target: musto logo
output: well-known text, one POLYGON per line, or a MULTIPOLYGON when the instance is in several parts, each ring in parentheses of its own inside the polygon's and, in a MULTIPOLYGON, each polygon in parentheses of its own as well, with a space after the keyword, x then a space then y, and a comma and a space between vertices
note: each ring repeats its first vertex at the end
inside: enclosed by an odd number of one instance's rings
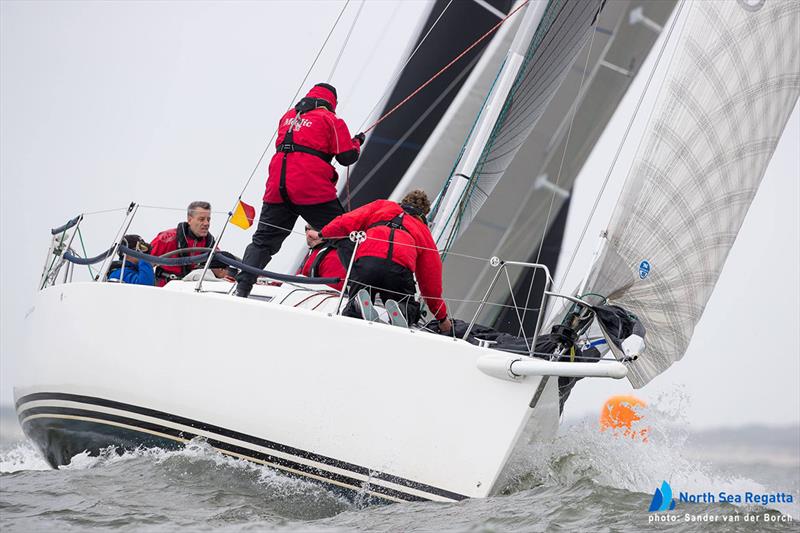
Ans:
POLYGON ((663 481, 660 489, 656 488, 649 508, 649 512, 674 510, 675 506, 675 501, 672 496, 672 490, 670 485, 665 481, 663 481))

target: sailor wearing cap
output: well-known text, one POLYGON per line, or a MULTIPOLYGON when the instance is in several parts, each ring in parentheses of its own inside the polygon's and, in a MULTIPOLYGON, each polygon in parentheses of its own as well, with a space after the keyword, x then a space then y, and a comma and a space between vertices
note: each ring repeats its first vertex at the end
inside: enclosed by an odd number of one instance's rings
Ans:
MULTIPOLYGON (((155 277, 153 267, 149 262, 125 255, 120 250, 119 255, 121 260, 115 261, 111 264, 108 276, 108 280, 119 280, 122 275, 122 283, 154 286, 155 277)), ((150 253, 150 245, 138 235, 132 234, 123 236, 121 243, 129 248, 145 253, 150 253)))

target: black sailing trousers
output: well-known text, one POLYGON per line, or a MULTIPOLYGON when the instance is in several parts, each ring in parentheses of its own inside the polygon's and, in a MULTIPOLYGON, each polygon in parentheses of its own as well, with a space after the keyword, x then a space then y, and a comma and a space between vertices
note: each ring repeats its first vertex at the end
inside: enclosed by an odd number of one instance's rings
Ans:
POLYGON ((409 269, 391 260, 384 258, 367 256, 359 258, 354 262, 348 286, 348 303, 342 315, 361 318, 361 313, 357 305, 356 296, 359 290, 366 289, 374 301, 375 297, 379 295, 384 303, 389 299, 394 299, 410 324, 415 324, 420 318, 420 304, 413 299, 416 292, 416 286, 413 274, 409 269))
MULTIPOLYGON (((298 217, 301 217, 316 230, 320 230, 335 218, 345 212, 338 199, 319 204, 305 205, 282 203, 263 203, 258 225, 251 242, 247 247, 244 254, 243 262, 248 265, 263 269, 280 249, 283 242, 288 236, 298 217)), ((249 292, 256 279, 255 275, 242 271, 237 277, 237 291, 249 292)), ((337 250, 342 258, 343 249, 353 249, 345 244, 341 247, 337 245, 337 250)), ((346 266, 349 261, 349 256, 342 262, 346 266)))

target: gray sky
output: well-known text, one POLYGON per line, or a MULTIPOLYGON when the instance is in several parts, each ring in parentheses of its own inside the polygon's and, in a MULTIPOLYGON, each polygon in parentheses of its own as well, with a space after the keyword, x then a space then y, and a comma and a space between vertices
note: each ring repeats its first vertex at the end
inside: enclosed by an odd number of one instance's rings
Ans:
MULTIPOLYGON (((5 2, 0 3, 0 314, 0 402, 11 402, 23 314, 32 304, 48 241, 48 230, 81 212, 125 207, 132 199, 145 205, 179 209, 141 209, 132 230, 148 238, 182 219, 182 208, 193 199, 208 199, 216 210, 227 211, 246 180, 344 2, 249 2, 245 3, 133 2, 5 2)), ((640 394, 649 401, 666 392, 668 402, 690 399, 684 415, 695 425, 732 425, 751 422, 787 423, 800 421, 799 352, 795 340, 800 320, 798 195, 800 123, 796 109, 685 358, 640 394)), ((407 50, 426 2, 368 1, 332 81, 340 93, 339 113, 356 133, 407 50)), ((583 380, 567 405, 567 417, 596 412, 609 393, 630 390, 628 383, 583 380)), ((123 214, 117 212, 89 216, 84 224, 87 250, 92 255, 109 245, 123 214)), ((305 88, 328 77, 359 4, 353 1, 305 88)), ((572 213, 580 213, 594 198, 589 178, 581 178, 572 213)), ((232 227, 223 246, 240 255, 252 234, 232 227)), ((266 174, 261 168, 243 198, 258 207, 266 174)), ((598 146, 588 163, 594 175, 606 171, 609 148, 598 146)), ((600 142, 612 147, 625 119, 616 119, 600 142)), ((583 221, 572 221, 568 232, 573 240, 583 221)), ((224 218, 219 214, 211 225, 217 234, 224 218)))

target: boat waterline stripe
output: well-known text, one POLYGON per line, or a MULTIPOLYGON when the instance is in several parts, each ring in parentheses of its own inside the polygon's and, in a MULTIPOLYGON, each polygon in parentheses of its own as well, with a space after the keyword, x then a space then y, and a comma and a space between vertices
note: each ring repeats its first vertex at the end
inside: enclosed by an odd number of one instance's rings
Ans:
MULTIPOLYGON (((228 444, 304 465, 317 471, 323 471, 355 479, 362 484, 367 483, 373 486, 380 486, 418 497, 423 500, 448 501, 452 500, 376 478, 372 476, 364 476, 360 474, 321 463, 317 463, 305 458, 291 455, 278 451, 244 442, 214 433, 196 429, 151 417, 140 415, 135 420, 174 430, 182 434, 188 434, 227 443, 228 444)), ((28 413, 52 413, 59 412, 103 413, 129 419, 130 413, 126 411, 62 400, 36 400, 19 405, 19 419, 24 419, 28 413)), ((182 443, 188 439, 177 439, 182 443)))
MULTIPOLYGON (((396 502, 409 501, 426 501, 426 499, 372 484, 366 491, 359 480, 319 470, 285 460, 280 460, 272 456, 212 439, 205 439, 208 444, 222 453, 265 465, 297 476, 304 477, 331 484, 357 492, 366 492, 374 496, 396 502)), ((63 409, 73 413, 61 413, 51 412, 33 413, 24 417, 21 421, 21 426, 35 419, 54 419, 77 420, 112 426, 145 433, 178 442, 186 443, 196 435, 165 428, 159 430, 159 426, 131 419, 87 411, 63 409)))
POLYGON ((173 423, 225 437, 283 453, 298 458, 302 458, 353 473, 360 474, 371 480, 379 480, 432 495, 436 495, 446 499, 460 501, 468 496, 382 472, 374 472, 364 467, 311 452, 228 429, 160 411, 96 397, 66 393, 41 392, 29 394, 19 398, 15 403, 17 410, 26 403, 43 400, 62 400, 115 409, 173 423))

